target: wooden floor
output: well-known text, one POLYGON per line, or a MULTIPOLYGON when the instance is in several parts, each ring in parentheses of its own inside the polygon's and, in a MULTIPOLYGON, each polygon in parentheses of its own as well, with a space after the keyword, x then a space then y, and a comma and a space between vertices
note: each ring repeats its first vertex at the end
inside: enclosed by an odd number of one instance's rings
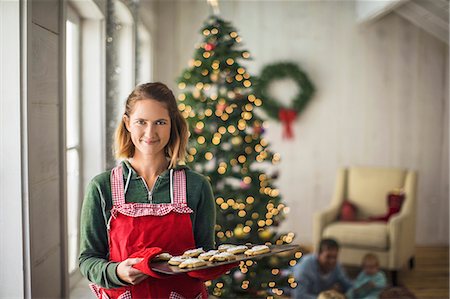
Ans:
POLYGON ((399 273, 399 283, 402 284, 410 290, 420 299, 436 298, 443 299, 449 299, 449 247, 418 247, 416 250, 416 264, 414 269, 412 270, 405 269, 399 273))
MULTIPOLYGON (((404 286, 413 293, 419 299, 449 299, 449 247, 418 247, 416 250, 415 268, 410 271, 407 267, 398 273, 399 286, 404 286)), ((348 273, 351 278, 355 278, 359 272, 359 268, 350 267, 346 267, 348 273)), ((389 273, 387 273, 389 279, 389 273)))
MULTIPOLYGON (((399 272, 398 276, 399 280, 399 284, 404 286, 414 293, 418 299, 449 299, 449 247, 418 247, 416 250, 416 264, 414 270, 405 269, 399 272)), ((88 287, 88 282, 84 279, 79 284, 71 293, 71 299, 91 299, 95 298, 90 291, 88 287)), ((357 274, 359 269, 349 269, 349 274, 353 279, 357 274)))

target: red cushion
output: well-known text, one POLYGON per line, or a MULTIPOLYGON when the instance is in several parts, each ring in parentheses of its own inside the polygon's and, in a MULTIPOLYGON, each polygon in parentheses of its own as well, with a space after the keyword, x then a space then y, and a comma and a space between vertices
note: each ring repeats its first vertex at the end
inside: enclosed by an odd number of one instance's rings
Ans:
POLYGON ((387 194, 388 209, 387 213, 385 215, 377 216, 370 217, 370 220, 377 221, 385 221, 385 222, 389 221, 390 217, 400 212, 401 208, 402 205, 405 199, 405 195, 404 192, 400 191, 392 191, 387 194))
POLYGON ((355 221, 356 219, 356 214, 357 210, 356 206, 347 200, 345 200, 342 205, 341 208, 341 210, 339 218, 342 221, 355 221))

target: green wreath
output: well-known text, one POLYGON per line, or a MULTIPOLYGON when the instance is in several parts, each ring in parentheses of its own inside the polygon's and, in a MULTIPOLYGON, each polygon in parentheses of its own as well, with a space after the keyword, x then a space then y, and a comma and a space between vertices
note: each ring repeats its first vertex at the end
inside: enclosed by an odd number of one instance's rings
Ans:
POLYGON ((279 116, 280 110, 294 110, 297 115, 304 109, 311 98, 315 90, 313 85, 307 76, 296 64, 288 62, 284 62, 280 63, 276 63, 268 65, 262 69, 261 75, 257 78, 253 89, 257 97, 262 99, 263 103, 262 107, 270 117, 279 120, 279 116), (295 97, 290 107, 284 106, 270 96, 268 92, 268 87, 273 80, 283 79, 284 78, 291 78, 299 85, 299 92, 295 97))

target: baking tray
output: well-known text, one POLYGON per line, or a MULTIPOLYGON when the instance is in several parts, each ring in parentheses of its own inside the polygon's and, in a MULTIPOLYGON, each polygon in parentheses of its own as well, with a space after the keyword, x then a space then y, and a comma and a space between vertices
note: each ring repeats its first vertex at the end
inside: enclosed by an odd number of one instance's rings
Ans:
MULTIPOLYGON (((251 259, 259 259, 265 257, 274 255, 283 252, 296 250, 300 250, 300 246, 292 244, 287 244, 283 245, 268 245, 271 251, 267 253, 262 254, 253 256, 248 256, 242 253, 236 255, 236 260, 219 262, 211 262, 207 261, 207 265, 199 267, 186 269, 188 268, 181 269, 177 266, 169 265, 167 261, 163 261, 153 262, 150 265, 152 270, 160 273, 172 275, 177 274, 184 273, 197 270, 213 268, 219 266, 234 263, 251 259)), ((248 247, 251 248, 251 246, 248 247)))

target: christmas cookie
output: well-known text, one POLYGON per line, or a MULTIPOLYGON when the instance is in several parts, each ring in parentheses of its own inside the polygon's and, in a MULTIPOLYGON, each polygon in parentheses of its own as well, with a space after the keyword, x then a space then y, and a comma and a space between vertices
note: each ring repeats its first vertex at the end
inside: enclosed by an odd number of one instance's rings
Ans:
POLYGON ((201 254, 205 252, 204 251, 202 248, 198 248, 196 249, 188 250, 184 252, 183 256, 191 258, 192 257, 197 257, 201 254))
POLYGON ((188 258, 180 264, 179 265, 178 264, 179 268, 194 268, 204 266, 207 264, 206 261, 196 258, 188 258))
POLYGON ((217 251, 219 250, 211 250, 207 252, 205 252, 203 253, 198 256, 198 258, 203 260, 207 261, 214 255, 220 252, 217 251))
POLYGON ((233 254, 239 254, 245 252, 248 248, 247 246, 243 245, 237 245, 239 246, 232 247, 228 249, 227 250, 226 252, 233 254))
POLYGON ((270 252, 270 248, 268 246, 264 245, 257 245, 247 250, 244 253, 251 256, 253 255, 257 255, 266 253, 270 252))
POLYGON ((168 253, 162 253, 156 256, 156 257, 151 260, 153 261, 169 261, 173 256, 168 253))
POLYGON ((171 265, 177 266, 179 265, 184 261, 188 259, 187 257, 181 256, 175 256, 171 258, 170 258, 168 262, 171 265))
POLYGON ((218 249, 219 252, 224 252, 231 248, 236 247, 236 245, 228 244, 223 244, 219 246, 218 249))
POLYGON ((236 256, 234 254, 226 252, 222 252, 217 254, 216 254, 212 256, 209 260, 211 262, 218 262, 234 260, 236 259, 236 256))

